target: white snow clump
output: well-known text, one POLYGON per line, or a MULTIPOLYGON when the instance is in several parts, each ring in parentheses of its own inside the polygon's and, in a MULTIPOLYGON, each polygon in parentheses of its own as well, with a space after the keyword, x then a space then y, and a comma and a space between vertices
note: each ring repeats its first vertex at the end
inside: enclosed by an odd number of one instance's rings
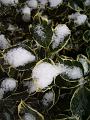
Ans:
POLYGON ((18 4, 18 0, 0 0, 1 3, 7 6, 9 5, 16 6, 14 5, 18 4))
POLYGON ((52 48, 54 49, 58 47, 59 45, 60 44, 64 42, 65 37, 66 37, 71 34, 71 32, 69 28, 64 24, 58 24, 56 27, 52 37, 52 48))
POLYGON ((10 50, 6 53, 5 52, 4 57, 5 61, 15 68, 21 66, 23 66, 28 63, 31 62, 35 61, 35 57, 32 53, 21 47, 17 47, 19 48, 14 48, 10 50))
POLYGON ((58 63, 60 64, 57 64, 58 69, 59 73, 59 74, 63 75, 67 75, 69 78, 70 79, 74 79, 72 80, 82 78, 83 76, 82 69, 81 71, 80 67, 74 66, 71 67, 63 64, 58 63))
POLYGON ((27 7, 29 6, 24 6, 24 8, 22 8, 21 12, 22 10, 22 18, 24 22, 29 22, 31 17, 31 8, 27 7))
POLYGON ((50 6, 51 7, 55 8, 56 7, 60 4, 64 3, 63 2, 63 0, 49 0, 50 6))
POLYGON ((46 62, 43 62, 38 64, 33 68, 32 73, 32 77, 34 81, 34 82, 36 85, 37 89, 43 89, 49 86, 53 81, 56 76, 57 76, 58 72, 58 71, 55 66, 51 64, 46 62))
POLYGON ((15 79, 11 78, 7 78, 3 80, 1 84, 1 88, 2 88, 4 92, 12 91, 16 88, 17 82, 15 79))
POLYGON ((78 12, 74 13, 72 13, 72 14, 68 16, 68 18, 74 20, 74 22, 75 24, 80 25, 84 24, 87 19, 87 16, 85 14, 81 14, 78 12))
POLYGON ((9 40, 5 38, 5 35, 1 34, 0 37, 0 49, 8 49, 6 48, 10 47, 10 45, 9 40))
POLYGON ((27 2, 26 2, 29 7, 33 9, 36 9, 38 7, 38 3, 37 0, 27 0, 27 2))

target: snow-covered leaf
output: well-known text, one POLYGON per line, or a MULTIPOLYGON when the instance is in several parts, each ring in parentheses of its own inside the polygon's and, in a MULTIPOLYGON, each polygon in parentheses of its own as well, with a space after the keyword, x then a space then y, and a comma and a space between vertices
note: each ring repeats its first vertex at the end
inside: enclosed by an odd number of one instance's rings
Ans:
POLYGON ((44 120, 44 117, 37 111, 31 107, 27 105, 24 101, 21 101, 19 105, 18 106, 18 115, 20 119, 21 120, 44 120))
POLYGON ((37 43, 40 43, 38 44, 44 47, 48 47, 50 45, 52 37, 53 32, 52 31, 51 24, 48 24, 44 22, 45 23, 32 24, 32 29, 31 27, 32 30, 31 31, 33 35, 34 39, 37 43))

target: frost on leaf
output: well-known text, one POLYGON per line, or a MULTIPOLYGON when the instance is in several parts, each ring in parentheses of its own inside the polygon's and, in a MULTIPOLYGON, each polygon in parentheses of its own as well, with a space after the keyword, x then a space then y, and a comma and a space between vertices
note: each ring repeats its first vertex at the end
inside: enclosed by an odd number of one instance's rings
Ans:
POLYGON ((63 44, 65 41, 65 39, 69 34, 70 36, 71 32, 68 27, 64 24, 58 24, 55 29, 52 37, 52 48, 54 49, 58 47, 59 47, 59 45, 63 44))

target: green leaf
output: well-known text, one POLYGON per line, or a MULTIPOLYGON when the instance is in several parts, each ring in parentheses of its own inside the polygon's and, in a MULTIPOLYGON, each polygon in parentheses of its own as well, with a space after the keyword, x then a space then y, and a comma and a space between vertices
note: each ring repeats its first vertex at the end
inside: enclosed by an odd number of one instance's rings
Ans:
POLYGON ((86 51, 89 61, 90 59, 90 47, 89 45, 86 49, 86 51))
POLYGON ((33 119, 32 120, 34 119, 39 120, 44 120, 44 117, 37 111, 29 106, 23 101, 22 100, 18 106, 18 115, 20 119, 21 120, 31 119, 29 120, 33 119))
POLYGON ((83 40, 88 43, 89 41, 90 43, 90 30, 86 30, 83 35, 83 40))
POLYGON ((84 7, 83 0, 69 0, 68 6, 71 8, 76 11, 83 11, 84 7))
POLYGON ((78 88, 73 95, 71 100, 70 107, 73 115, 75 115, 81 118, 79 119, 81 120, 87 120, 88 116, 89 118, 90 112, 90 90, 83 86, 83 87, 78 88))

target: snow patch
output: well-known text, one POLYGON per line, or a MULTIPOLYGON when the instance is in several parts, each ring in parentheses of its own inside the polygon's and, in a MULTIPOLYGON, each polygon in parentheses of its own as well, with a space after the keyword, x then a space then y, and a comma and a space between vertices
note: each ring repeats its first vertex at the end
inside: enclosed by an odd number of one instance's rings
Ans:
POLYGON ((29 113, 25 113, 24 118, 24 120, 36 120, 36 117, 33 115, 29 113))
POLYGON ((26 7, 22 8, 22 18, 24 22, 29 22, 31 17, 31 10, 28 6, 24 6, 26 7))
POLYGON ((28 91, 30 95, 31 94, 37 91, 37 88, 35 83, 33 82, 35 81, 26 81, 23 83, 25 84, 23 85, 28 87, 28 91))
POLYGON ((38 3, 37 0, 28 0, 27 3, 27 4, 30 8, 35 9, 38 7, 38 3))
POLYGON ((4 58, 6 62, 10 64, 12 66, 16 68, 16 67, 23 66, 28 63, 31 62, 35 61, 35 57, 32 53, 21 47, 17 47, 19 48, 14 48, 10 50, 6 53, 4 54, 4 58))
POLYGON ((32 71, 32 77, 36 85, 37 89, 43 89, 47 87, 52 83, 54 78, 57 76, 58 72, 56 68, 54 68, 56 67, 51 64, 46 62, 43 62, 35 66, 33 70, 32 71))
POLYGON ((1 3, 7 6, 9 5, 16 6, 14 5, 18 4, 18 0, 0 0, 1 3))
POLYGON ((60 44, 64 42, 65 37, 66 37, 71 34, 71 32, 68 27, 64 24, 58 24, 56 27, 52 37, 52 48, 54 49, 58 47, 59 45, 60 44))
POLYGON ((74 23, 78 25, 80 25, 84 24, 87 19, 87 16, 85 14, 81 14, 77 12, 75 13, 74 13, 68 16, 68 18, 74 20, 74 23))
POLYGON ((12 78, 7 78, 3 80, 1 84, 1 88, 5 91, 3 92, 13 91, 16 87, 16 80, 12 78))
POLYGON ((0 49, 6 49, 10 47, 9 40, 5 38, 5 35, 1 34, 0 37, 0 49))
POLYGON ((50 6, 50 7, 54 7, 53 8, 58 6, 58 5, 63 3, 63 0, 49 0, 50 6))
POLYGON ((50 91, 44 95, 42 100, 42 104, 46 107, 48 107, 53 101, 54 97, 54 93, 51 91, 50 91))
POLYGON ((62 75, 66 75, 70 78, 68 79, 78 79, 83 77, 83 74, 81 69, 79 68, 81 67, 73 66, 69 66, 62 64, 58 63, 60 64, 57 65, 59 73, 62 75))

